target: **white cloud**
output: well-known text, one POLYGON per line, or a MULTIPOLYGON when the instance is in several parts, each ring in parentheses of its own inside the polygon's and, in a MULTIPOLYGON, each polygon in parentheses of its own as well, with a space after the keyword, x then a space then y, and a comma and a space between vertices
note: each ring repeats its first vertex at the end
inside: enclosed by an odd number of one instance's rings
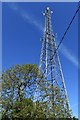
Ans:
POLYGON ((7 3, 8 6, 12 9, 16 11, 20 9, 19 8, 16 3, 7 3))
MULTIPOLYGON (((9 7, 19 13, 20 16, 25 20, 26 20, 32 24, 36 27, 41 31, 43 31, 43 28, 41 24, 34 19, 32 19, 34 18, 30 16, 32 15, 30 15, 26 12, 20 8, 19 7, 16 3, 11 3, 7 5, 9 6, 9 7)), ((66 49, 68 48, 64 46, 66 45, 62 44, 61 45, 59 49, 62 54, 70 61, 77 67, 78 67, 78 58, 71 52, 69 51, 71 50, 66 49)), ((60 42, 58 41, 57 41, 58 43, 60 42)), ((80 64, 79 67, 80 69, 80 64)))
MULTIPOLYGON (((78 57, 75 56, 62 42, 61 45, 59 48, 60 52, 70 61, 77 67, 78 67, 78 57)), ((57 41, 58 43, 60 42, 58 41, 57 41)), ((79 67, 80 67, 80 66, 79 65, 79 67)))
POLYGON ((26 21, 26 20, 38 28, 39 30, 43 31, 43 27, 42 27, 41 23, 37 22, 34 18, 33 20, 33 16, 32 18, 31 15, 30 15, 18 6, 17 3, 11 3, 7 5, 9 6, 9 7, 15 11, 26 21))
POLYGON ((60 49, 61 49, 62 54, 67 58, 69 59, 67 60, 69 60, 78 67, 78 61, 77 56, 76 58, 72 52, 69 51, 71 50, 69 50, 62 44, 60 49))
POLYGON ((34 25, 40 30, 43 31, 43 28, 41 24, 39 23, 26 13, 24 12, 22 12, 21 16, 26 20, 27 20, 34 25))

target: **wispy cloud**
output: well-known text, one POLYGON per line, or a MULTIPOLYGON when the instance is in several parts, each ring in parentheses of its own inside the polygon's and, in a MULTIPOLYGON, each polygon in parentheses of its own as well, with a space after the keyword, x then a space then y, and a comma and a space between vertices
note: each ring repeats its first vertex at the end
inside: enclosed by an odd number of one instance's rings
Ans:
POLYGON ((43 28, 41 24, 39 23, 29 15, 23 11, 19 14, 24 18, 22 19, 28 20, 28 22, 29 22, 35 26, 40 30, 43 31, 43 28))
MULTIPOLYGON (((15 11, 18 12, 21 17, 25 20, 29 22, 39 29, 41 31, 43 31, 43 27, 42 27, 41 23, 40 23, 34 19, 32 19, 34 18, 22 9, 15 3, 11 3, 7 5, 9 6, 9 7, 15 11)), ((67 48, 64 44, 61 44, 61 45, 59 49, 62 54, 70 61, 77 67, 78 67, 78 58, 68 49, 67 48)), ((59 43, 59 41, 56 42, 59 43)), ((79 67, 80 69, 80 64, 79 67)))
POLYGON ((43 27, 42 27, 41 23, 37 22, 32 16, 33 15, 30 15, 18 6, 17 3, 7 3, 10 8, 15 11, 26 21, 27 21, 35 26, 40 30, 43 31, 43 27))
POLYGON ((78 58, 68 49, 62 44, 60 48, 60 52, 70 61, 75 65, 76 65, 77 68, 78 66, 78 58))
MULTIPOLYGON (((72 52, 62 43, 59 49, 60 52, 70 61, 77 67, 80 67, 80 65, 78 63, 78 57, 73 54, 73 52, 72 52)), ((59 44, 59 41, 57 39, 57 44, 59 44)))

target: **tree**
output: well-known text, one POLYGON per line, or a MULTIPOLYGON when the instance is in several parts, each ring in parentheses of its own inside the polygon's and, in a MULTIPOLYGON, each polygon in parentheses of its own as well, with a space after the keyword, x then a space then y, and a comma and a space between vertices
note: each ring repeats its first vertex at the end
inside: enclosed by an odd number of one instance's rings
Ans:
MULTIPOLYGON (((27 103, 29 98, 32 100, 34 99, 34 97, 36 86, 36 82, 38 81, 36 81, 38 77, 40 78, 38 70, 38 68, 35 64, 31 65, 32 64, 28 64, 24 65, 20 66, 21 65, 16 65, 12 67, 8 70, 4 71, 2 75, 2 107, 3 115, 8 116, 10 117, 8 118, 12 118, 14 117, 14 113, 17 114, 22 111, 23 108, 24 110, 23 103, 27 104, 25 103, 27 103), (25 102, 22 101, 27 101, 25 102), (17 107, 14 107, 15 106, 17 107)), ((28 107, 30 106, 27 106, 28 110, 29 109, 28 107)), ((31 105, 30 107, 32 107, 31 105)))
POLYGON ((44 76, 41 75, 39 70, 37 66, 38 65, 32 64, 26 64, 24 65, 15 65, 9 69, 5 71, 3 71, 2 76, 2 111, 3 115, 2 120, 10 119, 11 120, 22 120, 34 118, 34 120, 38 118, 66 118, 66 109, 62 106, 64 103, 65 98, 61 98, 61 91, 58 87, 54 86, 52 86, 50 82, 44 80, 44 76), (54 101, 54 97, 55 95, 55 99, 54 101), (37 95, 34 94, 36 93, 37 95), (55 94, 54 92, 55 90, 55 94), (37 96, 37 100, 36 98, 37 96))

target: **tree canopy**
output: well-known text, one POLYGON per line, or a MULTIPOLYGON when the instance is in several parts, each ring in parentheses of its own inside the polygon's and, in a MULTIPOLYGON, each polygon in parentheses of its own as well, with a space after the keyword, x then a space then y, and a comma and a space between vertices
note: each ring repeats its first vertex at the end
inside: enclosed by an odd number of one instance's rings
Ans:
POLYGON ((43 118, 45 119, 50 118, 66 118, 66 109, 63 109, 62 102, 64 102, 64 99, 60 97, 60 93, 61 95, 59 88, 51 86, 50 83, 47 82, 47 86, 46 87, 46 83, 44 80, 44 76, 40 75, 40 72, 37 66, 38 65, 32 64, 27 64, 23 65, 15 65, 9 69, 4 71, 3 70, 1 81, 2 79, 2 120, 27 120, 34 118, 34 120, 36 119, 43 118), (57 89, 56 90, 55 95, 55 101, 57 101, 53 103, 52 101, 50 104, 50 99, 52 95, 51 96, 51 91, 50 92, 49 88, 53 87, 52 88, 51 90, 57 89), (55 116, 54 112, 58 114, 55 116))

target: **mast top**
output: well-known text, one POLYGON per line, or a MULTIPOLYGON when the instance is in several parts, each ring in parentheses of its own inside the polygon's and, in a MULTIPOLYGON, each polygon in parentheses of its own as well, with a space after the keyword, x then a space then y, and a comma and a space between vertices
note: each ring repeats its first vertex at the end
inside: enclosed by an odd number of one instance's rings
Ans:
POLYGON ((48 13, 52 14, 54 12, 50 10, 50 6, 49 8, 48 6, 43 14, 44 16, 48 13))
POLYGON ((45 9, 49 10, 51 8, 48 7, 45 9))

